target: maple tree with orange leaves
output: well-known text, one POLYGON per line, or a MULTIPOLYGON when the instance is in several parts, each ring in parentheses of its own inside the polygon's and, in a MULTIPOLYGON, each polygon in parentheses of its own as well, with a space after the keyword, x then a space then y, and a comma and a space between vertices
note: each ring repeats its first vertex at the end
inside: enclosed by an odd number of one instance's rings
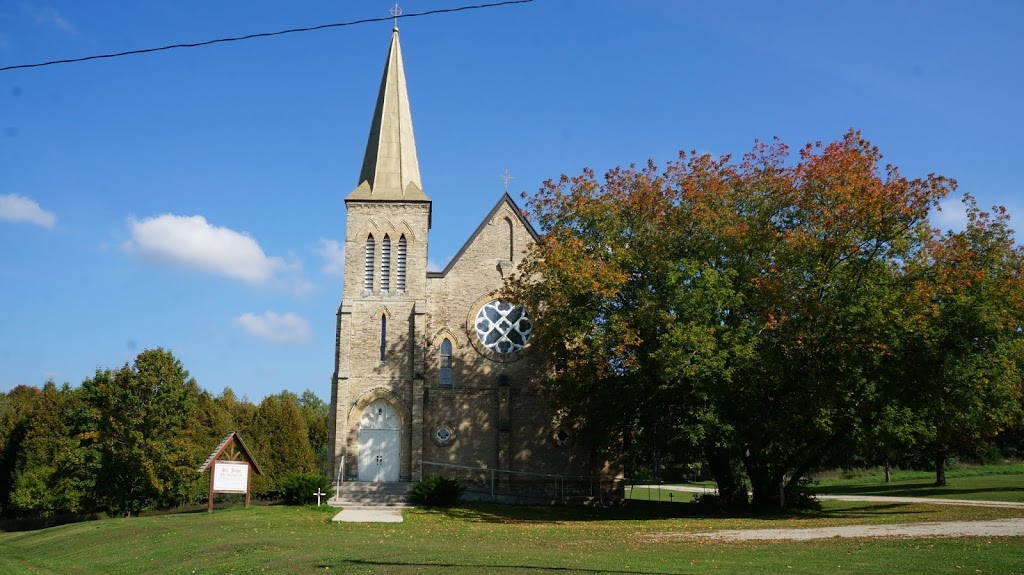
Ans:
POLYGON ((957 185, 941 175, 908 180, 892 165, 882 165, 879 151, 854 130, 838 141, 804 145, 795 156, 782 142, 760 143, 739 160, 684 153, 661 170, 653 163, 610 170, 600 181, 591 170, 549 181, 527 201, 527 211, 544 233, 506 286, 509 295, 536 310, 535 350, 558 359, 549 392, 580 427, 581 435, 598 446, 623 445, 629 474, 657 468, 668 458, 707 461, 726 504, 746 502, 748 483, 756 505, 780 505, 784 490, 795 496, 802 479, 825 461, 834 461, 855 448, 881 407, 906 400, 905 385, 923 374, 894 369, 921 342, 913 337, 934 325, 933 283, 917 266, 939 245, 928 216, 957 185))

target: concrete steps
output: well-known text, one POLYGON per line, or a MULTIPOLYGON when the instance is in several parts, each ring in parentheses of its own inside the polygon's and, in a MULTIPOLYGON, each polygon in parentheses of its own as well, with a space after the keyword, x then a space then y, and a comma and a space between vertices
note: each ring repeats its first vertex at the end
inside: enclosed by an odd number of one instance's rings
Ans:
POLYGON ((412 484, 408 482, 393 482, 383 483, 361 482, 345 482, 335 488, 335 494, 328 502, 331 506, 349 508, 400 507, 410 507, 408 497, 412 484))

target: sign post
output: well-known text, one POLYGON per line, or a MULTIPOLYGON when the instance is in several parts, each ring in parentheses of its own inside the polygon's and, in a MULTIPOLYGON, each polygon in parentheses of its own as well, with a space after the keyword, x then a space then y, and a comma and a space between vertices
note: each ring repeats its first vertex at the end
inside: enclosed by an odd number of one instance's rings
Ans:
POLYGON ((213 511, 214 493, 245 493, 245 507, 250 505, 250 493, 252 472, 262 474, 261 470, 252 457, 241 438, 236 432, 232 431, 217 447, 198 470, 200 474, 210 469, 210 485, 208 499, 208 513, 213 511))

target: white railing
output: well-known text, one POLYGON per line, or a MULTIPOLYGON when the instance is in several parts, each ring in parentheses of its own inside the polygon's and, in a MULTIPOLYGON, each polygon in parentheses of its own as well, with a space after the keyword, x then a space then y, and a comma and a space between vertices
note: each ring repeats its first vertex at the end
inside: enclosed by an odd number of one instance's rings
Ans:
POLYGON ((492 499, 500 495, 510 495, 528 498, 555 499, 564 504, 572 497, 587 497, 596 499, 601 503, 622 500, 625 483, 621 477, 597 476, 582 476, 551 474, 467 466, 420 460, 420 478, 424 477, 424 468, 435 468, 439 471, 433 474, 461 480, 471 490, 489 492, 492 499))
POLYGON ((339 490, 341 485, 344 481, 345 461, 345 457, 343 454, 341 457, 341 462, 336 479, 336 495, 339 490))

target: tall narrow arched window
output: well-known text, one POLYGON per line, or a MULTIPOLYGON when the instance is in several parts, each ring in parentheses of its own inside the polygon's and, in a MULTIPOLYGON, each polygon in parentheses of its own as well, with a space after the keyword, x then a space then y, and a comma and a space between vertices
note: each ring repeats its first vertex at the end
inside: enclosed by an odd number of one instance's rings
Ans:
POLYGON ((401 235, 398 243, 397 264, 397 284, 396 289, 400 292, 404 292, 406 289, 406 270, 407 244, 405 236, 401 235))
POLYGON ((452 345, 450 340, 446 338, 441 342, 439 356, 440 373, 439 384, 443 386, 452 386, 452 368, 453 364, 452 349, 452 345))
POLYGON ((385 361, 386 353, 386 344, 387 336, 386 338, 387 326, 387 318, 386 314, 381 314, 380 341, 380 346, 379 361, 383 363, 385 361))
POLYGON ((373 290, 374 261, 375 251, 375 241, 373 236, 371 233, 366 240, 364 271, 364 290, 373 290))
POLYGON ((381 291, 390 291, 391 249, 391 242, 389 236, 385 234, 382 244, 382 255, 381 260, 382 264, 381 269, 381 291))
POLYGON ((508 218, 505 218, 504 221, 507 226, 509 255, 507 256, 510 261, 514 260, 514 230, 512 221, 508 218))

